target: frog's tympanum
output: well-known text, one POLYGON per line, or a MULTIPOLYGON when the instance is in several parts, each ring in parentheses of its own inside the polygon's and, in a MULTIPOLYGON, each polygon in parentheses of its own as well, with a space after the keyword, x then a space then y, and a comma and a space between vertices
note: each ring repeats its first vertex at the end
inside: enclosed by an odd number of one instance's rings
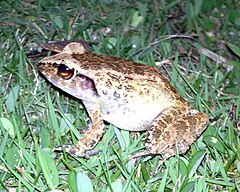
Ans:
POLYGON ((116 126, 121 129, 132 131, 147 131, 146 150, 142 152, 137 153, 136 156, 161 154, 164 160, 175 154, 177 147, 179 153, 185 153, 193 142, 197 139, 207 126, 208 122, 208 116, 192 108, 189 104, 169 83, 161 74, 157 68, 110 56, 96 54, 87 52, 79 42, 69 43, 59 54, 43 58, 39 64, 39 71, 53 84, 74 97, 81 99, 86 109, 91 120, 91 128, 85 132, 82 138, 78 141, 76 146, 66 145, 65 150, 72 155, 80 157, 88 157, 95 146, 98 143, 105 131, 104 120, 116 126))

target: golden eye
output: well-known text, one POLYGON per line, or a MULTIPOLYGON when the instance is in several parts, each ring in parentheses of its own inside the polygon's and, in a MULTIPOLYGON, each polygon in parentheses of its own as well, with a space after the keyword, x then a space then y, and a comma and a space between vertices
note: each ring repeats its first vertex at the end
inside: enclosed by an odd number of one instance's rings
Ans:
POLYGON ((57 74, 66 80, 70 79, 74 74, 74 69, 71 69, 67 66, 63 64, 61 64, 58 66, 58 70, 57 74))

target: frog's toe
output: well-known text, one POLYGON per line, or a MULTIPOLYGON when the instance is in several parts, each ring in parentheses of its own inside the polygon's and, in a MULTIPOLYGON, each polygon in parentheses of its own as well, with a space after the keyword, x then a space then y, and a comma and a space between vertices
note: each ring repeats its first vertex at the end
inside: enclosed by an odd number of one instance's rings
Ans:
POLYGON ((54 147, 52 151, 56 152, 60 152, 63 151, 63 146, 61 145, 56 145, 58 146, 54 147))
POLYGON ((65 146, 65 151, 67 152, 71 155, 75 157, 83 157, 87 159, 88 159, 92 156, 97 155, 102 151, 100 150, 93 150, 95 149, 90 150, 86 150, 79 148, 78 147, 69 145, 70 146, 65 146))
POLYGON ((71 156, 78 157, 83 157, 87 159, 91 157, 92 156, 98 155, 101 151, 102 150, 86 150, 80 149, 75 146, 71 145, 68 145, 62 146, 61 145, 56 147, 55 146, 54 151, 60 152, 58 151, 63 151, 63 150, 70 154, 71 156))
POLYGON ((92 156, 99 155, 102 151, 98 149, 94 149, 96 150, 92 150, 86 151, 84 158, 85 157, 86 158, 90 158, 92 156))
POLYGON ((145 156, 152 156, 155 154, 150 153, 147 151, 141 151, 143 152, 138 152, 133 155, 132 155, 128 158, 132 160, 138 159, 145 156))

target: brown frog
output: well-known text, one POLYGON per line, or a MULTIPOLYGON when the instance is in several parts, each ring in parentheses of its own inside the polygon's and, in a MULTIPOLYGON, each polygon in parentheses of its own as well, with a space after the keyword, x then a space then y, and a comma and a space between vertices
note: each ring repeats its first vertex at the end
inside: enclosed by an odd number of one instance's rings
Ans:
POLYGON ((59 53, 55 55, 43 58, 39 64, 39 71, 53 84, 74 97, 81 99, 86 109, 91 120, 91 128, 85 132, 82 138, 78 141, 76 146, 66 145, 65 150, 72 155, 80 157, 89 157, 92 153, 94 147, 98 143, 105 131, 105 126, 103 120, 111 123, 121 129, 132 131, 147 131, 146 148, 147 150, 137 153, 136 156, 161 154, 164 160, 175 154, 176 148, 178 148, 179 153, 185 153, 189 147, 200 135, 206 128, 208 124, 208 116, 192 108, 189 104, 169 83, 161 74, 157 68, 110 56, 102 55, 86 52, 82 44, 75 42, 69 44, 59 53))

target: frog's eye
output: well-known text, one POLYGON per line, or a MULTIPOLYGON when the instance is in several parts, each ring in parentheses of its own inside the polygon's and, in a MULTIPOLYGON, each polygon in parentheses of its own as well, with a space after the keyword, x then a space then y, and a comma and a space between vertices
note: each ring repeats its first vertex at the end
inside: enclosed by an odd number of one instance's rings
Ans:
POLYGON ((67 66, 63 64, 61 64, 58 66, 58 70, 57 74, 66 80, 70 79, 74 74, 74 69, 71 69, 67 66))

